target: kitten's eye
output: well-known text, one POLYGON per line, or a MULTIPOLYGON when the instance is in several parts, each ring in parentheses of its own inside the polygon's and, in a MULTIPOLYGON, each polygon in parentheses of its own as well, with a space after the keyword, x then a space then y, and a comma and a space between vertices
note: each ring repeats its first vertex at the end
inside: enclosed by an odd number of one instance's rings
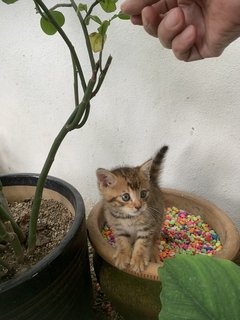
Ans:
POLYGON ((122 200, 126 202, 130 200, 130 195, 128 193, 124 193, 122 196, 122 200))
POLYGON ((147 195, 147 191, 146 190, 142 190, 140 193, 140 197, 143 198, 145 198, 147 195))

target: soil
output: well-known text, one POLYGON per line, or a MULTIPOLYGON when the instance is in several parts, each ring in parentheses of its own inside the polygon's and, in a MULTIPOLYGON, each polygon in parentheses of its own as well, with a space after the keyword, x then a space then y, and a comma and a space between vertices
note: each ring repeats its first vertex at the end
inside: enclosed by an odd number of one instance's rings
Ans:
MULTIPOLYGON (((0 251, 1 259, 11 266, 10 271, 0 266, 0 283, 12 278, 27 270, 45 256, 58 245, 68 231, 72 223, 74 218, 71 212, 60 203, 53 200, 42 200, 37 230, 38 230, 36 247, 34 253, 29 255, 26 248, 24 254, 24 262, 20 265, 16 260, 15 255, 9 245, 2 246, 0 243, 0 251)), ((124 320, 114 309, 108 299, 102 291, 97 281, 93 266, 93 251, 91 246, 89 243, 89 256, 93 289, 94 301, 93 307, 96 320, 124 320)), ((11 212, 16 222, 18 223, 27 238, 30 211, 32 207, 32 198, 21 202, 10 203, 9 206, 11 212)))
MULTIPOLYGON (((16 260, 15 255, 9 244, 0 247, 1 259, 10 266, 11 266, 9 270, 6 268, 0 266, 0 282, 5 281, 27 270, 46 255, 59 244, 69 229, 74 218, 71 212, 60 203, 54 200, 42 200, 39 218, 38 219, 36 248, 32 254, 29 255, 25 247, 24 260, 22 264, 19 264, 16 260)), ((11 212, 15 220, 18 224, 27 238, 29 218, 33 201, 29 199, 22 202, 18 202, 10 203, 9 206, 11 212)))

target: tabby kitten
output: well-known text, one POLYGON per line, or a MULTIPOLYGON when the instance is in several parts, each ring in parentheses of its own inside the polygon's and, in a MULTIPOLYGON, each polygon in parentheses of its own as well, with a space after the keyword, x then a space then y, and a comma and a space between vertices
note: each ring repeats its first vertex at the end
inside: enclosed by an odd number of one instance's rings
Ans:
POLYGON ((107 223, 111 228, 114 234, 116 243, 116 252, 114 256, 115 264, 119 269, 124 269, 129 267, 136 272, 142 272, 147 266, 150 260, 159 256, 159 252, 155 242, 159 238, 161 226, 164 219, 164 209, 162 197, 160 189, 158 185, 158 179, 162 162, 169 147, 163 146, 158 152, 153 159, 148 160, 140 166, 134 167, 120 167, 110 171, 102 168, 97 169, 96 173, 98 181, 98 186, 103 199, 104 211, 105 218, 107 223))

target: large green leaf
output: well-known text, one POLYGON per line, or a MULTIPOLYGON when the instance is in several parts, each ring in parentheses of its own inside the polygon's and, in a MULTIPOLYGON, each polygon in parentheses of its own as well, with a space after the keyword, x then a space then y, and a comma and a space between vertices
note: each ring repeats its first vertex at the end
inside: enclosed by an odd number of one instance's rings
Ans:
POLYGON ((5 3, 8 4, 12 4, 18 1, 19 0, 1 0, 5 3))
POLYGON ((114 12, 116 9, 116 0, 101 0, 100 3, 101 6, 104 11, 108 13, 114 12))
MULTIPOLYGON (((48 35, 54 35, 57 31, 57 30, 53 24, 51 23, 47 17, 41 17, 40 24, 43 31, 48 35)), ((64 25, 65 21, 64 15, 61 12, 57 11, 50 11, 51 14, 59 26, 61 27, 64 25)))
POLYGON ((162 307, 159 317, 160 320, 205 320, 209 319, 214 320, 228 320, 226 319, 236 320, 240 320, 240 267, 230 261, 201 255, 190 256, 186 255, 179 255, 172 259, 165 259, 164 266, 159 268, 159 276, 162 283, 162 290, 160 296, 162 307))

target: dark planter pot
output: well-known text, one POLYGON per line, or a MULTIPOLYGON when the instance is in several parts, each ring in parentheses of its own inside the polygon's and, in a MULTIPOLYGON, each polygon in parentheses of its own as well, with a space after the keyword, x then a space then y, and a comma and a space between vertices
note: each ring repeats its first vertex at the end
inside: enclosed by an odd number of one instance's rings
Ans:
MULTIPOLYGON (((66 182, 49 176, 44 191, 43 198, 48 199, 54 199, 62 203, 75 214, 75 219, 69 231, 58 247, 53 250, 39 262, 28 271, 15 278, 1 284, 0 287, 0 320, 7 320, 88 320, 93 319, 92 312, 92 290, 88 254, 87 237, 85 219, 85 210, 82 198, 78 191, 66 182)), ((32 174, 18 174, 14 175, 0 176, 6 196, 9 201, 22 200, 33 196, 38 177, 38 175, 32 174)))

